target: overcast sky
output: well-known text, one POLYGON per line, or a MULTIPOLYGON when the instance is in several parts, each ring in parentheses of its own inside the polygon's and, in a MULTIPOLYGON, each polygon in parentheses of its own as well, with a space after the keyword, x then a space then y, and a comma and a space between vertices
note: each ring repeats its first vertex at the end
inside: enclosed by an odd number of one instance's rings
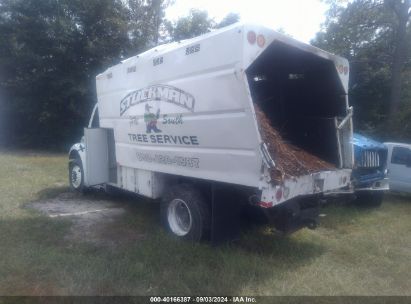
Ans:
POLYGON ((169 7, 166 13, 166 17, 171 20, 175 20, 182 16, 187 15, 191 8, 195 8, 209 11, 209 16, 215 19, 215 21, 219 21, 226 15, 231 12, 239 13, 241 21, 262 24, 274 29, 283 28, 286 33, 299 40, 306 42, 310 41, 320 29, 321 22, 324 22, 327 5, 319 0, 175 0, 175 4, 169 7))

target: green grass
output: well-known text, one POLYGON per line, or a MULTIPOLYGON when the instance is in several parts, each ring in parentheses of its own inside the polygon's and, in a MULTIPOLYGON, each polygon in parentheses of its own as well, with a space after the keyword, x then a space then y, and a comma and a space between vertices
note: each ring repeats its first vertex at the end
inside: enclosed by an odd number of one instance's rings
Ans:
POLYGON ((66 155, 2 152, 0 159, 0 295, 173 295, 390 295, 411 295, 411 198, 388 196, 380 209, 357 208, 352 206, 330 206, 323 209, 324 217, 319 228, 313 231, 305 229, 285 237, 263 227, 246 232, 238 242, 215 248, 205 244, 192 244, 179 242, 167 236, 159 226, 158 205, 137 199, 116 199, 129 206, 128 211, 122 220, 114 225, 137 231, 145 237, 120 246, 105 247, 82 243, 71 243, 63 238, 72 226, 69 219, 52 219, 24 207, 28 202, 53 196, 68 189, 66 155))

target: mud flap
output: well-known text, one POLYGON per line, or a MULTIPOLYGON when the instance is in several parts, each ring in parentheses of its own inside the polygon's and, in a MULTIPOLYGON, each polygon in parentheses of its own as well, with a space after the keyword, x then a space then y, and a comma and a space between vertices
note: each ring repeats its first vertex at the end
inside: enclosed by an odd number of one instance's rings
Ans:
POLYGON ((233 240, 238 239, 240 232, 240 216, 243 205, 244 196, 241 195, 242 192, 235 187, 227 187, 227 185, 216 183, 212 183, 212 200, 211 239, 211 244, 214 246, 233 240))

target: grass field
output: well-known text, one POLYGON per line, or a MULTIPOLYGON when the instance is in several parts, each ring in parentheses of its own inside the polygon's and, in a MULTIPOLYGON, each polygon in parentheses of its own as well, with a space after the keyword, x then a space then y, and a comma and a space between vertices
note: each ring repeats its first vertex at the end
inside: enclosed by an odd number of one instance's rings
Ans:
POLYGON ((67 190, 66 156, 25 152, 1 152, 0 160, 0 295, 217 295, 411 295, 411 198, 387 196, 382 207, 378 209, 357 208, 353 206, 328 206, 322 211, 326 216, 321 219, 321 226, 315 230, 305 229, 285 237, 264 227, 245 232, 241 239, 234 243, 215 248, 205 244, 189 244, 176 241, 165 234, 159 224, 159 205, 137 199, 118 199, 128 206, 128 210, 115 225, 138 231, 142 237, 119 246, 101 246, 78 242, 70 242, 64 239, 72 224, 70 218, 50 218, 26 207, 29 202, 54 196, 67 190))

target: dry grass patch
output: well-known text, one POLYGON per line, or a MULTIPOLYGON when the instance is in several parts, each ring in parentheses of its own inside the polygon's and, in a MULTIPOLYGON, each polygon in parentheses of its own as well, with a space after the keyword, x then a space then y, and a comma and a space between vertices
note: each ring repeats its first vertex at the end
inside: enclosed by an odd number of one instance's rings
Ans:
POLYGON ((100 237, 112 240, 125 235, 125 241, 120 244, 84 242, 67 238, 76 223, 71 217, 50 218, 45 214, 27 207, 29 202, 47 200, 68 191, 66 155, 59 155, 36 153, 0 153, 0 238, 0 295, 166 295, 240 295, 411 295, 411 198, 388 196, 380 209, 367 209, 350 206, 331 206, 324 208, 321 226, 313 231, 305 229, 286 237, 272 231, 265 226, 246 231, 239 241, 216 248, 211 247, 207 244, 189 244, 176 241, 164 233, 159 224, 159 208, 157 204, 133 197, 114 197, 103 194, 92 194, 79 198, 96 202, 103 200, 116 204, 127 210, 103 228, 100 237), (127 234, 141 236, 136 239, 127 234))

